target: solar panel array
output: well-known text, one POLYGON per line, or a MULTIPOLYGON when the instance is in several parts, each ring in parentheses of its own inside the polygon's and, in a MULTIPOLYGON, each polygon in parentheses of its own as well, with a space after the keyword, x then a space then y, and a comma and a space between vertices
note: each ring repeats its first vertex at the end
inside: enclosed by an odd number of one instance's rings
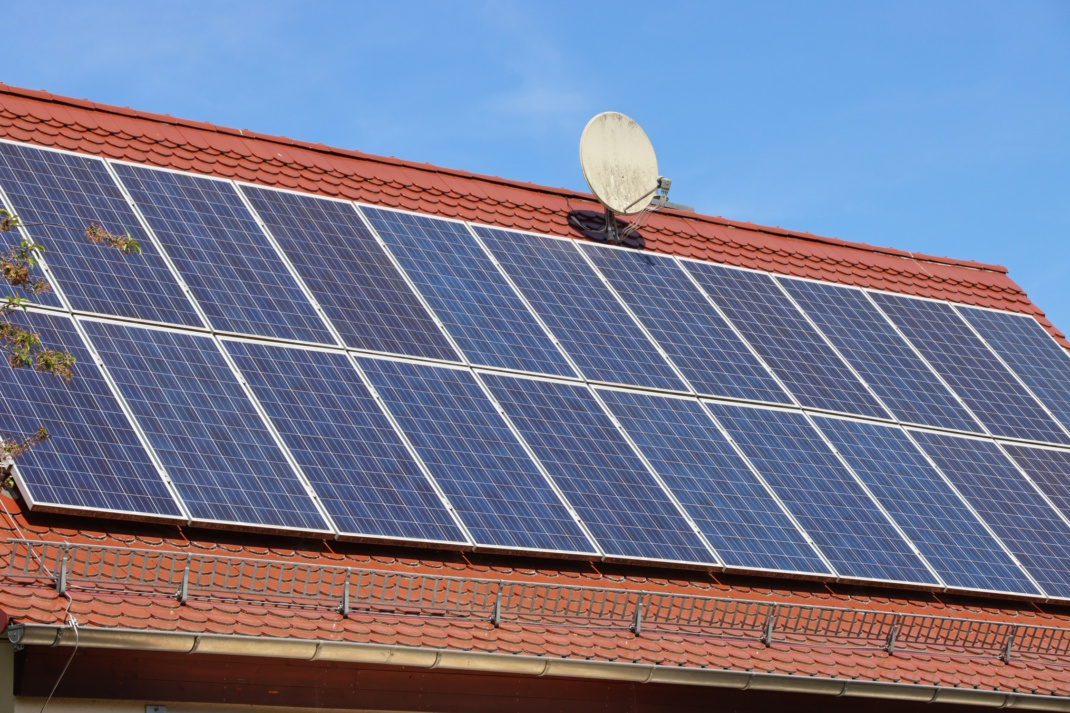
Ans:
POLYGON ((13 437, 46 426, 54 436, 16 461, 17 482, 32 508, 348 538, 660 563, 1070 599, 1070 355, 1028 316, 780 276, 622 248, 499 229, 0 141, 0 200, 23 219, 22 236, 48 246, 40 272, 54 288, 15 318, 79 359, 70 384, 27 369, 0 369, 0 431, 13 437), (79 235, 90 222, 138 238, 142 255, 124 256, 79 235))

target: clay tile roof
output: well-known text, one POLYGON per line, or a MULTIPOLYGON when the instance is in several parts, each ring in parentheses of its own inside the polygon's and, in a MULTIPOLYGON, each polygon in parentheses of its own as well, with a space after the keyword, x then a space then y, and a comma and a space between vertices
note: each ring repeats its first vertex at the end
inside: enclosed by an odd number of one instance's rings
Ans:
MULTIPOLYGON (((174 591, 74 583, 62 597, 52 581, 0 574, 0 607, 17 623, 62 626, 67 608, 87 628, 235 635, 375 644, 612 662, 636 662, 708 669, 721 669, 1063 695, 1070 691, 1070 653, 1025 653, 1005 663, 991 647, 906 643, 889 654, 878 641, 862 645, 830 635, 785 634, 767 646, 750 634, 738 636, 672 621, 646 627, 638 634, 618 622, 597 626, 561 618, 506 618, 497 625, 485 618, 426 616, 419 611, 361 610, 343 616, 335 606, 299 606, 283 599, 199 596, 178 605, 174 591)), ((586 239, 568 220, 569 212, 599 210, 591 195, 386 158, 0 85, 0 138, 317 193, 529 231, 586 239)), ((508 582, 529 587, 536 600, 563 586, 720 598, 759 603, 945 617, 978 622, 1070 629, 1070 608, 1008 600, 971 600, 958 596, 779 579, 746 578, 630 566, 526 559, 200 530, 170 526, 22 512, 18 503, 0 494, 0 558, 13 557, 13 539, 147 551, 151 556, 240 557, 289 564, 310 564, 420 576, 444 576, 508 582)), ((653 214, 637 240, 643 249, 771 271, 1036 315, 1066 348, 1070 345, 999 266, 917 254, 680 211, 666 210, 653 214)), ((762 621, 747 621, 744 626, 761 628, 762 621)))

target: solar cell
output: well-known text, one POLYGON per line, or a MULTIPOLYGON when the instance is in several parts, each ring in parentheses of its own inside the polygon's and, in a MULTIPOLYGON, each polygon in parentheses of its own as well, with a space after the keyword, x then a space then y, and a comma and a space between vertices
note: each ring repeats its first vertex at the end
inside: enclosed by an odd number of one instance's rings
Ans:
POLYGON ((350 203, 242 185, 239 189, 246 195, 271 233, 348 346, 355 348, 445 360, 458 360, 457 355, 431 316, 372 235, 350 203))
POLYGON ((478 545, 517 549, 594 553, 592 545, 468 370, 372 359, 357 360, 394 417, 468 529, 478 545))
POLYGON ((1064 426, 1070 429, 1070 355, 1030 316, 1013 314, 958 306, 958 310, 981 335, 984 339, 1028 386, 1035 396, 1040 399, 1064 426))
POLYGON ((900 428, 873 423, 816 417, 817 424, 948 586, 1000 592, 1035 594, 1040 593, 900 428))
POLYGON ((360 378, 348 355, 227 340, 225 346, 342 534, 402 538, 442 542, 465 543, 466 539, 360 378))
POLYGON ((948 304, 881 293, 871 293, 875 301, 965 402, 972 412, 996 435, 1059 443, 1070 443, 1066 435, 948 304))
POLYGON ((726 268, 711 264, 688 261, 683 263, 785 384, 802 405, 820 409, 884 418, 889 415, 884 410, 779 288, 769 274, 726 268))
POLYGON ((573 377, 575 373, 523 302, 462 223, 409 214, 363 207, 363 211, 371 223, 471 362, 476 364, 573 377))
POLYGON ((1035 448, 1009 444, 1005 444, 1004 448, 1060 511, 1066 517, 1070 519, 1070 452, 1044 448, 1035 448))
POLYGON ((713 557, 585 386, 484 373, 483 378, 507 414, 605 552, 610 556, 714 564, 713 557))
POLYGON ((212 338, 194 334, 150 329, 86 320, 83 326, 195 521, 323 531, 329 529, 269 432, 212 338))
POLYGON ((925 566, 801 413, 709 403, 709 408, 841 575, 850 577, 930 584, 937 583, 925 566))
POLYGON ((652 343, 582 257, 573 241, 539 237, 511 231, 478 227, 476 231, 585 376, 593 380, 683 391, 688 390, 652 343))
POLYGON ((926 432, 912 432, 914 438, 1042 587, 1049 596, 1070 597, 1070 529, 992 441, 926 432))
POLYGON ((0 433, 17 441, 45 426, 51 437, 17 458, 17 469, 30 502, 36 507, 42 506, 163 517, 183 516, 69 318, 54 315, 16 312, 7 317, 11 322, 38 333, 44 347, 70 352, 77 360, 71 382, 27 368, 0 368, 0 433))
POLYGON ((585 251, 699 394, 788 404, 791 400, 741 339, 695 286, 675 259, 643 251, 614 249, 593 245, 582 245, 585 251))
POLYGON ((213 326, 218 330, 278 338, 331 344, 335 341, 241 200, 232 183, 219 180, 116 163, 116 171, 213 326))
POLYGON ((925 363, 911 348, 861 290, 810 281, 777 278, 825 335, 901 421, 958 430, 980 432, 981 428, 925 363))
POLYGON ((725 564, 732 567, 829 574, 829 570, 780 506, 764 487, 696 400, 631 391, 599 389, 600 395, 646 458, 680 502, 725 564))
MULTIPOLYGON (((45 261, 74 310, 200 327, 202 322, 153 243, 146 234, 102 161, 92 157, 62 153, 0 142, 0 184, 31 237, 46 248, 45 261), (102 244, 93 243, 84 234, 92 223, 118 234, 128 232, 140 243, 141 255, 127 256, 102 244)), ((31 301, 58 306, 58 299, 50 294, 31 301)))

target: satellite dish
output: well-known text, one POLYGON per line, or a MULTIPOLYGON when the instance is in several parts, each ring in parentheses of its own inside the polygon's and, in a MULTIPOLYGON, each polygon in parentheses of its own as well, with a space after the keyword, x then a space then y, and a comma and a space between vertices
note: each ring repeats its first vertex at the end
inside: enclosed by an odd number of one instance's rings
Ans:
POLYGON ((589 188, 606 209, 606 234, 618 242, 614 214, 629 216, 652 210, 651 201, 663 189, 666 193, 671 182, 659 176, 654 149, 646 134, 634 120, 618 112, 603 112, 592 118, 587 124, 581 136, 579 149, 581 168, 589 188))
POLYGON ((656 157, 652 144, 643 130, 633 119, 616 112, 603 112, 592 118, 587 124, 581 136, 579 151, 582 170, 588 186, 602 204, 617 214, 632 215, 643 211, 658 188, 658 173, 656 157))

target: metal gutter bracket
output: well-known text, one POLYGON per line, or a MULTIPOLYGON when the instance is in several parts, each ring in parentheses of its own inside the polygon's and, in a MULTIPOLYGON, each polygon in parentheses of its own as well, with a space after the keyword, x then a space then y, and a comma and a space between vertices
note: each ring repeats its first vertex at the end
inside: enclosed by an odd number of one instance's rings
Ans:
POLYGON ((12 624, 7 627, 7 634, 9 642, 14 645, 14 651, 19 651, 25 648, 25 645, 21 643, 25 632, 25 625, 21 624, 12 624))

